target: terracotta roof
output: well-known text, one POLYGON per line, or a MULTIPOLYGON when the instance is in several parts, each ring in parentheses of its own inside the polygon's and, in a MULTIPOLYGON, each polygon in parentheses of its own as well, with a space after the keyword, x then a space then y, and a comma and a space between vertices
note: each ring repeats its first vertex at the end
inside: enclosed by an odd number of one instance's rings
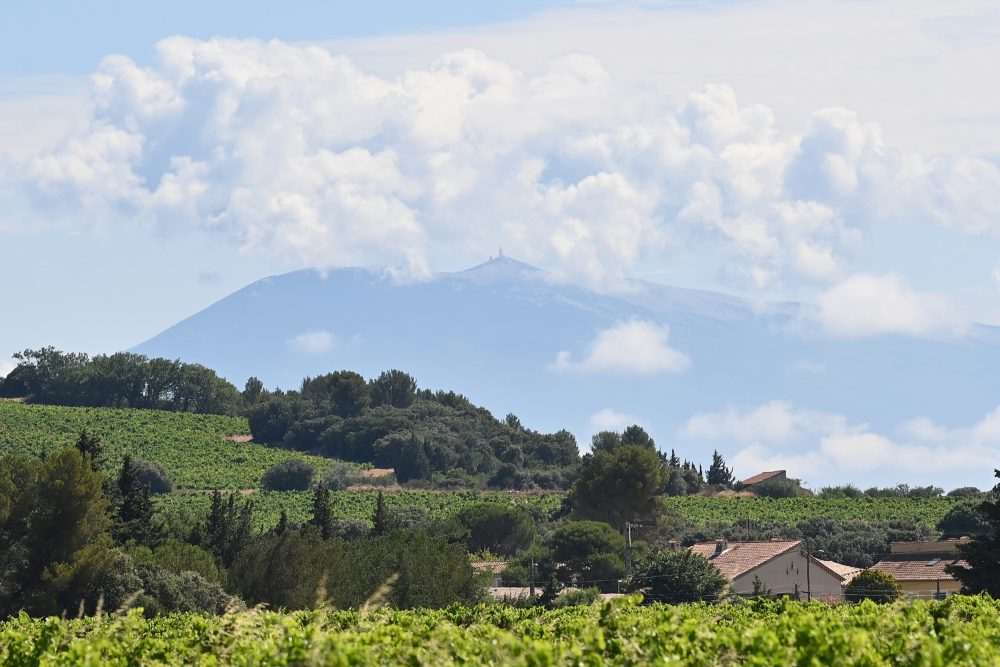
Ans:
POLYGON ((945 571, 946 565, 955 564, 961 566, 967 566, 966 561, 954 558, 954 554, 940 553, 924 553, 920 554, 891 555, 873 566, 873 568, 890 574, 899 581, 921 581, 954 580, 952 576, 945 571))
POLYGON ((498 560, 494 561, 473 561, 471 564, 474 569, 481 572, 488 572, 494 574, 500 574, 506 570, 509 564, 509 561, 503 561, 498 560))
POLYGON ((786 472, 782 470, 775 471, 763 472, 746 479, 740 483, 744 485, 754 485, 786 472))
POLYGON ((773 559, 794 549, 800 545, 801 541, 772 540, 761 542, 728 542, 722 554, 716 555, 717 542, 694 544, 690 550, 709 559, 727 579, 733 580, 773 559))
POLYGON ((813 559, 818 563, 838 576, 844 582, 846 582, 853 578, 862 569, 856 567, 843 564, 832 561, 817 559, 813 559))

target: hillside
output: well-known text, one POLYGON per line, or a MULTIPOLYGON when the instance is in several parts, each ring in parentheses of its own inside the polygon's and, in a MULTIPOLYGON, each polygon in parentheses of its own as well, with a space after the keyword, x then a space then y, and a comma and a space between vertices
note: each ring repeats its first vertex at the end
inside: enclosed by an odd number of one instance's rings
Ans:
POLYGON ((116 473, 126 451, 134 458, 145 459, 163 465, 177 489, 258 489, 261 475, 274 463, 289 458, 307 459, 322 470, 329 460, 262 446, 251 442, 239 442, 229 436, 249 436, 249 429, 245 418, 136 409, 80 408, 40 405, 27 405, 0 399, 0 453, 13 452, 40 454, 72 446, 82 430, 100 437, 105 448, 107 473, 116 473))
MULTIPOLYGON (((825 412, 888 434, 917 415, 954 428, 974 423, 996 407, 995 379, 1000 373, 1000 337, 994 329, 980 326, 961 340, 904 337, 832 338, 808 323, 808 304, 754 303, 722 294, 634 281, 626 291, 607 295, 555 281, 546 272, 502 256, 466 271, 440 274, 425 282, 397 283, 380 271, 336 268, 327 272, 300 271, 259 280, 135 347, 135 352, 200 363, 214 369, 239 386, 253 374, 270 387, 296 388, 302 377, 347 368, 369 377, 394 367, 418 377, 423 388, 452 390, 471 397, 496 415, 515 413, 526 426, 546 433, 567 427, 582 444, 613 419, 642 423, 658 442, 698 461, 715 447, 730 461, 745 447, 730 437, 682 442, 682 426, 698 412, 748 408, 786 400, 805 410, 825 412), (639 319, 661 335, 651 358, 642 341, 618 340, 608 357, 590 358, 597 341, 616 326, 639 319)), ((851 482, 864 486, 903 482, 954 486, 986 484, 990 479, 939 471, 895 472, 890 469, 843 471, 827 468, 790 470, 813 486, 851 482)), ((760 472, 749 468, 734 471, 741 478, 760 472)))

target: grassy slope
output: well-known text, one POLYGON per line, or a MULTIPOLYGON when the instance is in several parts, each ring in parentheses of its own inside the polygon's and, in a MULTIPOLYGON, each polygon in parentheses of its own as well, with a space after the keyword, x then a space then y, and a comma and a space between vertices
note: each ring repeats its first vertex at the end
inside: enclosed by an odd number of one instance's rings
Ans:
POLYGON ((224 436, 249 434, 248 422, 241 418, 147 410, 67 407, 23 404, 0 400, 0 452, 17 452, 35 454, 57 450, 74 444, 82 430, 100 437, 104 445, 107 469, 111 473, 117 470, 126 451, 132 456, 156 462, 165 467, 177 488, 210 489, 235 489, 256 488, 264 471, 276 462, 291 457, 308 458, 320 467, 326 467, 325 459, 269 448, 253 443, 239 443, 228 440, 224 436))

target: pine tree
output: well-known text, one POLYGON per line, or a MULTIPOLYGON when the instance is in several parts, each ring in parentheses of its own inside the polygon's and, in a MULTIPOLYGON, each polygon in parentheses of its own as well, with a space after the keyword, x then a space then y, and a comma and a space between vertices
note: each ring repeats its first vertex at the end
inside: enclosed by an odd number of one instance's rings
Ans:
POLYGON ((388 532, 388 515, 384 499, 383 493, 380 489, 377 496, 376 505, 373 517, 373 534, 377 536, 384 535, 388 532))
POLYGON ((680 468, 680 459, 676 454, 674 449, 671 449, 671 452, 669 460, 669 467, 674 468, 680 468))
POLYGON ((154 545, 162 539, 163 527, 157 523, 154 517, 154 509, 147 486, 142 485, 139 481, 130 456, 126 453, 117 482, 117 507, 113 531, 117 539, 122 543, 133 541, 145 545, 154 545))
POLYGON ((86 430, 82 430, 75 445, 76 448, 94 471, 98 471, 101 469, 103 460, 103 447, 100 437, 96 436, 90 436, 86 430))
POLYGON ((332 536, 333 521, 330 500, 330 493, 326 483, 321 481, 315 488, 313 498, 313 509, 311 518, 309 524, 317 527, 322 535, 323 539, 328 539, 332 536))
MULTIPOLYGON (((962 583, 962 592, 969 594, 987 593, 995 598, 1000 597, 1000 482, 994 488, 989 498, 976 507, 978 512, 990 527, 989 532, 975 536, 967 543, 958 545, 959 555, 967 563, 969 567, 950 565, 945 570, 962 583)), ((1000 469, 996 469, 994 474, 1000 479, 1000 469)))
POLYGON ((732 470, 726 466, 723 457, 716 451, 714 451, 712 462, 707 474, 707 483, 713 485, 731 486, 734 482, 732 470))

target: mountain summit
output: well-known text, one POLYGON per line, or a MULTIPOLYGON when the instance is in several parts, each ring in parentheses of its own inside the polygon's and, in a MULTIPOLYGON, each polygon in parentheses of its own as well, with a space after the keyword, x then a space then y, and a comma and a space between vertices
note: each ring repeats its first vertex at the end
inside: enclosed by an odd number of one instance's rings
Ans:
MULTIPOLYGON (((994 408, 999 346, 982 338, 940 342, 895 336, 842 340, 802 333, 800 304, 754 304, 729 295, 636 281, 623 294, 603 294, 554 280, 544 270, 501 255, 465 271, 439 274, 424 282, 400 284, 379 271, 349 268, 321 272, 306 270, 265 278, 247 286, 136 347, 135 352, 206 364, 240 385, 253 374, 272 387, 296 388, 303 376, 349 368, 369 377, 395 367, 413 373, 422 387, 458 390, 499 415, 514 412, 529 427, 547 431, 570 428, 585 444, 595 429, 621 426, 622 419, 644 423, 663 447, 671 448, 684 424, 699 412, 751 408, 775 401, 793 403, 812 414, 846 415, 850 422, 889 430, 916 416, 930 416, 939 423, 970 424, 994 408)), ((720 431, 712 445, 732 454, 737 446, 720 431)))

